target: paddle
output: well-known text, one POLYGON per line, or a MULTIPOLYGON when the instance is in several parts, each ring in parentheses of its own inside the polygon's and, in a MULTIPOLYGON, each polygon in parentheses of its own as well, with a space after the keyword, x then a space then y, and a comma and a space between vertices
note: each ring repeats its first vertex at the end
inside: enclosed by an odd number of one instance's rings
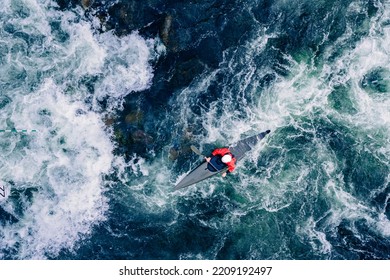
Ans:
MULTIPOLYGON (((195 146, 191 145, 191 150, 195 153, 205 158, 207 157, 203 155, 195 146)), ((211 162, 207 162, 217 171, 219 171, 211 162)))
POLYGON ((191 145, 191 150, 195 153, 201 156, 205 157, 195 146, 191 145))

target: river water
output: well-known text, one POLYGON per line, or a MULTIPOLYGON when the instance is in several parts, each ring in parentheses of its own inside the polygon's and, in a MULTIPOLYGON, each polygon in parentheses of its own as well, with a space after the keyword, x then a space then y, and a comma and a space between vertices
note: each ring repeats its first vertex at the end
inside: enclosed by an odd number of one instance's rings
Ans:
POLYGON ((0 174, 0 225, 0 259, 388 259, 390 255, 390 1, 272 0, 147 1, 103 0, 90 1, 4 0, 0 10, 0 174), (194 144, 204 153, 267 129, 273 131, 237 167, 227 178, 217 177, 175 192, 174 185, 202 160, 188 148, 194 144))

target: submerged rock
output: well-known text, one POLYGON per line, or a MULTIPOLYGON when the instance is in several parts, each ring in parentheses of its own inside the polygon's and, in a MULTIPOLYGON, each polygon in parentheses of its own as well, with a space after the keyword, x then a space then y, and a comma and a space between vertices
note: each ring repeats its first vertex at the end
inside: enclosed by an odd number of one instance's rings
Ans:
POLYGON ((151 144, 153 141, 153 137, 148 134, 142 130, 139 129, 139 130, 134 131, 130 136, 131 140, 136 143, 151 144))
POLYGON ((168 158, 172 161, 176 160, 179 156, 180 152, 175 147, 171 147, 169 151, 169 155, 168 158))
POLYGON ((206 66, 200 59, 196 58, 190 58, 190 59, 177 64, 172 78, 170 82, 172 86, 176 88, 188 86, 194 78, 198 75, 203 72, 206 67, 206 66))
POLYGON ((81 0, 81 4, 84 9, 87 9, 93 5, 94 1, 95 0, 81 0))
POLYGON ((168 14, 164 19, 163 23, 160 30, 160 35, 161 39, 166 47, 169 48, 170 44, 170 39, 169 37, 171 29, 172 23, 172 16, 168 14))
POLYGON ((108 118, 103 119, 103 121, 106 126, 110 126, 114 124, 115 122, 115 118, 111 117, 106 117, 108 118))
POLYGON ((191 146, 191 144, 193 140, 193 134, 192 129, 187 127, 188 128, 184 129, 182 137, 177 138, 174 142, 173 146, 170 148, 168 158, 173 161, 179 158, 179 156, 189 154, 187 153, 192 153, 191 146))
POLYGON ((143 121, 144 117, 144 115, 142 111, 134 111, 136 112, 131 112, 125 116, 125 122, 128 124, 138 125, 139 124, 143 121))

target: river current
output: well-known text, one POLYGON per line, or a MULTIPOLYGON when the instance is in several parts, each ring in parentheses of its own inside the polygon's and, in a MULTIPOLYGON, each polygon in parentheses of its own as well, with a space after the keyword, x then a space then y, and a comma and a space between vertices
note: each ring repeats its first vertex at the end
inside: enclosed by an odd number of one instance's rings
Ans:
POLYGON ((390 259, 390 1, 274 0, 135 1, 117 0, 74 1, 57 0, 3 0, 0 13, 0 259, 351 259, 390 259), (272 131, 225 179, 219 176, 175 192, 174 185, 202 160, 188 148, 193 144, 206 154, 216 148, 268 129, 272 131))

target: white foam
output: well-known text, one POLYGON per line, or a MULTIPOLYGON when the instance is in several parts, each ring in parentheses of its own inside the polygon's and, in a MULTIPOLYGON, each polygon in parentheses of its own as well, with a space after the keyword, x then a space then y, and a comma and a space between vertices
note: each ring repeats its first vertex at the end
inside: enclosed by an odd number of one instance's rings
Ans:
MULTIPOLYGON (((370 26, 371 26, 369 35, 362 39, 353 50, 348 51, 335 62, 333 66, 328 68, 331 72, 336 73, 334 80, 337 80, 336 84, 343 84, 350 83, 352 87, 350 93, 355 106, 358 112, 355 116, 345 118, 350 121, 350 125, 360 128, 365 127, 368 131, 372 129, 385 129, 389 134, 390 112, 390 98, 389 94, 371 94, 361 87, 361 82, 366 74, 373 70, 378 69, 390 70, 389 63, 390 29, 386 23, 390 18, 388 2, 383 6, 379 6, 380 11, 371 21, 370 26)), ((386 84, 389 85, 388 78, 384 76, 386 84)))
POLYGON ((390 237, 390 220, 384 214, 380 214, 379 216, 379 220, 378 220, 376 225, 380 233, 387 237, 390 237))
MULTIPOLYGON (((11 102, 4 107, 0 116, 0 123, 22 130, 37 131, 33 133, 4 133, 0 135, 0 169, 3 182, 12 182, 11 186, 14 197, 9 197, 2 205, 3 209, 15 217, 18 222, 9 223, 0 229, 0 248, 16 250, 16 254, 6 258, 39 259, 57 256, 62 249, 73 250, 79 241, 92 233, 93 227, 105 219, 108 206, 105 189, 111 182, 104 181, 104 175, 111 173, 115 169, 126 169, 120 165, 123 159, 114 157, 110 130, 105 127, 100 113, 101 109, 96 102, 94 107, 84 101, 110 97, 108 110, 120 108, 123 97, 131 92, 148 88, 153 74, 149 62, 164 51, 158 40, 144 40, 136 33, 120 38, 109 32, 101 34, 94 30, 94 24, 85 19, 82 10, 64 11, 51 8, 56 6, 56 2, 35 0, 7 1, 0 8, 0 26, 1 44, 5 45, 9 52, 0 68, 1 80, 4 90, 3 94, 11 97, 11 102), (13 13, 19 10, 13 6, 18 5, 28 11, 23 19, 13 13), (95 92, 83 85, 85 78, 94 81, 95 92), (15 36, 3 29, 5 24, 12 27, 20 36, 15 36)), ((130 163, 140 176, 148 176, 143 159, 130 163)), ((164 204, 156 198, 155 204, 160 206, 164 204)), ((0 258, 4 257, 5 251, 0 251, 0 258)))
POLYGON ((108 96, 116 98, 123 97, 134 91, 140 91, 149 87, 153 76, 153 70, 149 63, 153 56, 151 49, 158 48, 162 48, 163 44, 159 41, 150 39, 146 41, 135 32, 129 35, 119 38, 109 31, 100 35, 98 39, 101 45, 105 48, 107 55, 105 69, 103 73, 104 77, 97 87, 95 95, 99 99, 108 96))
MULTIPOLYGON (((312 219, 314 218, 309 218, 305 223, 303 226, 297 226, 297 233, 299 233, 299 236, 304 236, 309 239, 309 242, 313 248, 313 250, 321 252, 323 254, 328 254, 332 251, 332 247, 331 243, 327 240, 326 235, 325 233, 317 229, 316 228, 317 223, 312 219)), ((301 241, 306 242, 306 239, 301 241)))
POLYGON ((142 205, 145 207, 141 210, 145 213, 153 213, 155 214, 164 211, 171 206, 173 193, 174 189, 173 184, 166 179, 170 177, 169 169, 167 167, 167 159, 158 156, 153 163, 135 155, 130 160, 126 161, 122 158, 116 157, 112 165, 115 170, 115 173, 121 184, 128 187, 125 189, 121 190, 121 192, 132 197, 142 205))
MULTIPOLYGON (((24 99, 30 106, 20 106, 11 116, 12 121, 37 129, 37 133, 29 136, 29 142, 23 148, 21 158, 15 152, 4 158, 8 164, 5 175, 8 180, 13 180, 16 184, 15 188, 28 188, 32 186, 39 189, 34 193, 34 199, 25 206, 28 210, 20 218, 23 222, 6 226, 1 232, 6 236, 16 236, 21 248, 18 258, 44 258, 47 254, 56 256, 62 248, 72 248, 80 236, 90 233, 93 225, 105 219, 104 214, 107 208, 107 202, 103 195, 104 189, 102 175, 108 173, 111 167, 113 146, 104 130, 104 125, 97 114, 86 110, 84 103, 71 101, 68 97, 60 92, 58 88, 52 81, 48 80, 40 91, 24 99), (48 122, 42 122, 42 117, 39 113, 43 108, 51 114, 46 116, 51 126, 46 126, 48 122), (85 110, 85 114, 80 115, 76 114, 79 109, 85 110)), ((4 238, 2 242, 3 248, 12 245, 16 241, 4 238)))

